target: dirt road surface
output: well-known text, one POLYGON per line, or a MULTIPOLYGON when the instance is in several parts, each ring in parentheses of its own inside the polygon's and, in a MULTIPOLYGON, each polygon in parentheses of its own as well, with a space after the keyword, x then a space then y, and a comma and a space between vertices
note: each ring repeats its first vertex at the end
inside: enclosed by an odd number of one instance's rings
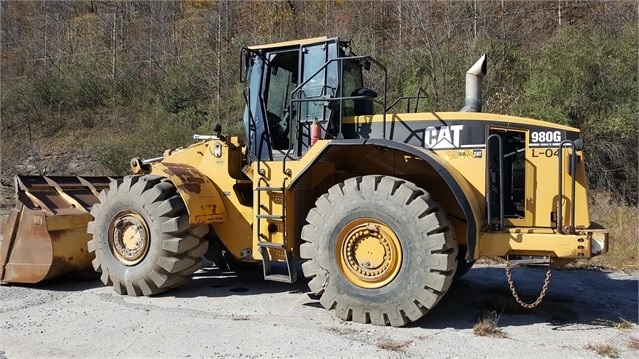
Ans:
MULTIPOLYGON (((194 279, 179 289, 154 297, 134 297, 120 296, 96 280, 55 280, 36 286, 0 286, 0 358, 239 358, 432 358, 603 358, 595 350, 622 358, 639 358, 638 301, 637 274, 591 270, 554 271, 548 296, 536 310, 524 310, 517 306, 509 293, 503 267, 482 265, 472 269, 464 278, 455 282, 443 300, 421 320, 403 328, 381 327, 343 322, 320 306, 318 300, 308 296, 305 280, 292 285, 262 281, 260 269, 227 273, 216 268, 207 268, 197 273, 194 279), (505 337, 478 336, 472 331, 476 321, 487 313, 493 313, 505 337)), ((541 268, 515 268, 514 274, 522 296, 534 299, 543 281, 545 270, 541 268)))

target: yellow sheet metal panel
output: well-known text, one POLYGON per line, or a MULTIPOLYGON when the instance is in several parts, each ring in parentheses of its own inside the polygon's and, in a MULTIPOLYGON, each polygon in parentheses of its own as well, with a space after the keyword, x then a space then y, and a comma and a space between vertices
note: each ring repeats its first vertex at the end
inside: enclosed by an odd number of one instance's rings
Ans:
POLYGON ((226 138, 226 140, 216 139, 195 144, 183 149, 176 150, 166 154, 162 162, 152 164, 154 174, 165 176, 166 163, 173 164, 178 163, 188 165, 190 171, 196 171, 198 179, 194 181, 204 184, 208 189, 197 193, 193 192, 189 194, 194 201, 186 203, 190 216, 197 210, 203 210, 198 206, 216 204, 215 214, 211 218, 215 220, 204 223, 210 223, 213 230, 228 250, 237 258, 247 258, 251 260, 253 240, 252 230, 253 218, 253 206, 241 197, 252 196, 250 180, 236 178, 240 177, 242 162, 237 160, 238 152, 242 151, 241 144, 237 138, 226 138), (240 168, 231 168, 235 166, 240 168))
POLYGON ((455 164, 447 161, 443 158, 438 156, 432 156, 440 165, 446 169, 458 184, 462 190, 472 210, 476 222, 478 226, 477 231, 481 229, 480 227, 483 222, 482 212, 483 202, 476 197, 476 187, 473 187, 472 183, 466 178, 455 164))
POLYGON ((533 255, 550 255, 559 258, 569 258, 582 259, 591 257, 591 242, 586 232, 580 235, 565 235, 554 233, 549 230, 530 229, 523 231, 481 233, 479 243, 479 252, 480 256, 504 256, 508 254, 533 255))
MULTIPOLYGON (((488 121, 495 124, 503 123, 504 126, 516 124, 519 127, 534 126, 545 127, 574 132, 579 132, 579 129, 572 127, 545 121, 514 116, 489 113, 473 112, 430 112, 426 113, 414 113, 388 114, 386 118, 386 122, 394 120, 400 121, 399 115, 402 121, 435 121, 474 120, 479 122, 488 121)), ((356 124, 375 123, 383 121, 383 115, 345 117, 342 124, 356 124)))
MULTIPOLYGON (((438 171, 429 168, 430 164, 416 156, 426 156, 432 160, 442 172, 446 172, 450 180, 456 184, 457 192, 464 203, 468 203, 468 213, 478 225, 473 228, 472 238, 477 238, 482 222, 481 209, 472 188, 458 171, 443 159, 433 155, 425 150, 410 148, 416 154, 411 154, 397 149, 385 148, 382 144, 346 143, 333 144, 331 140, 319 140, 299 161, 287 161, 286 165, 291 177, 289 183, 293 183, 293 191, 314 191, 321 181, 332 173, 333 179, 338 182, 342 181, 356 173, 370 173, 385 174, 405 178, 416 183, 437 196, 438 202, 457 218, 463 218, 465 213, 438 171)), ((282 162, 265 162, 260 164, 264 180, 271 186, 280 186, 284 178, 282 162)), ((456 218, 453 222, 459 243, 466 243, 467 225, 465 220, 456 218)), ((259 225, 260 231, 254 225, 254 235, 257 239, 260 235, 278 241, 278 237, 265 231, 269 222, 265 220, 259 225)), ((291 221, 290 207, 287 203, 287 220, 286 227, 290 234, 294 233, 299 223, 291 221)), ((287 235, 287 248, 292 245, 291 241, 298 239, 291 235, 287 235)), ((294 209, 305 213, 309 208, 299 205, 294 209)), ((262 193, 262 203, 269 205, 268 198, 262 193)), ((317 197, 308 200, 311 205, 317 197)), ((258 172, 255 167, 253 173, 258 172)), ((256 193, 256 203, 258 198, 256 193)))
MULTIPOLYGON (((515 216, 507 216, 503 223, 508 227, 556 227, 559 179, 558 163, 560 155, 563 159, 562 200, 562 226, 566 227, 573 223, 571 216, 571 176, 569 172, 569 164, 571 149, 558 150, 559 140, 552 143, 543 143, 534 138, 539 132, 530 128, 553 129, 553 133, 560 131, 570 132, 574 137, 580 130, 568 126, 531 119, 512 116, 484 113, 435 112, 414 114, 392 114, 387 116, 387 126, 410 127, 412 123, 426 123, 430 122, 454 123, 462 121, 468 130, 472 130, 476 142, 461 145, 456 141, 463 135, 454 129, 444 132, 439 132, 439 136, 452 140, 451 146, 432 149, 439 157, 456 169, 466 180, 472 190, 483 214, 486 210, 486 177, 487 155, 484 140, 476 140, 483 137, 490 131, 498 130, 522 134, 526 140, 525 158, 522 169, 525 174, 522 213, 515 216)), ((581 151, 576 151, 577 163, 574 204, 575 212, 574 224, 577 229, 590 227, 590 220, 588 212, 587 189, 583 155, 581 151)), ((343 122, 347 124, 355 124, 357 129, 366 129, 376 124, 379 129, 384 118, 380 115, 345 118, 343 122)), ((397 135, 400 141, 405 140, 401 135, 397 135)), ((433 138, 426 136, 425 140, 433 138)))
MULTIPOLYGON (((582 151, 576 151, 576 160, 577 164, 575 180, 575 218, 574 223, 577 228, 589 228, 591 224, 588 209, 587 184, 585 169, 585 161, 582 151)), ((571 198, 572 178, 569 172, 570 165, 569 160, 571 152, 570 148, 563 148, 563 155, 562 168, 563 174, 562 179, 563 191, 562 212, 563 226, 569 226, 571 222, 570 204, 571 198)), ((555 201, 553 210, 557 210, 557 201, 555 201)))
POLYGON ((226 138, 226 140, 216 139, 195 144, 183 149, 176 150, 166 154, 162 162, 152 164, 154 174, 165 176, 166 163, 178 163, 188 165, 190 172, 197 173, 196 182, 203 183, 208 188, 198 193, 193 192, 189 193, 193 200, 186 203, 190 215, 203 209, 199 206, 216 204, 215 213, 211 218, 215 220, 205 223, 210 223, 214 232, 220 239, 227 249, 237 258, 247 258, 251 260, 253 240, 252 230, 253 218, 253 206, 241 197, 252 196, 250 180, 237 178, 242 168, 231 168, 231 166, 242 166, 241 162, 236 159, 237 151, 242 151, 238 138, 226 138))
POLYGON ((221 197, 212 179, 206 176, 195 167, 185 163, 177 163, 169 162, 165 161, 154 164, 154 168, 153 173, 162 175, 170 179, 176 187, 178 192, 184 201, 189 215, 189 222, 192 224, 202 224, 218 222, 223 222, 227 220, 226 210, 221 197))
MULTIPOLYGON (((260 214, 267 215, 282 215, 282 196, 276 192, 270 191, 257 191, 256 187, 283 187, 288 188, 292 181, 307 170, 313 170, 317 165, 317 158, 331 141, 325 140, 320 140, 309 149, 302 159, 295 161, 286 161, 286 168, 290 171, 284 174, 283 163, 279 161, 253 162, 251 170, 246 172, 253 174, 254 203, 256 215, 258 203, 264 205, 265 209, 260 209, 260 214)), ((286 244, 286 249, 296 251, 299 246, 297 232, 305 222, 305 211, 311 209, 304 205, 310 205, 313 201, 303 204, 297 202, 305 195, 298 193, 285 192, 287 204, 286 205, 285 220, 261 218, 257 219, 252 228, 254 241, 252 250, 254 259, 262 259, 259 251, 258 240, 286 244), (286 230, 286 241, 282 234, 286 230), (304 212, 303 216, 298 215, 300 211, 304 212), (276 231, 269 231, 269 224, 271 229, 276 231)), ((283 260, 283 251, 268 250, 273 259, 283 260)), ((327 166, 319 166, 318 169, 323 169, 327 166)))
POLYGON ((456 149, 452 150, 447 150, 435 151, 442 158, 451 166, 455 168, 465 178, 475 197, 481 213, 485 212, 485 198, 486 176, 484 169, 486 161, 485 153, 485 149, 456 149))
POLYGON ((246 199, 252 197, 252 182, 246 178, 242 179, 242 170, 243 162, 237 157, 241 155, 241 148, 236 138, 234 144, 233 139, 227 139, 227 141, 217 140, 206 143, 207 149, 203 151, 203 158, 197 168, 212 180, 217 188, 226 212, 226 221, 212 223, 213 230, 228 250, 238 259, 251 259, 255 252, 251 250, 254 242, 252 232, 254 212, 251 201, 246 199))

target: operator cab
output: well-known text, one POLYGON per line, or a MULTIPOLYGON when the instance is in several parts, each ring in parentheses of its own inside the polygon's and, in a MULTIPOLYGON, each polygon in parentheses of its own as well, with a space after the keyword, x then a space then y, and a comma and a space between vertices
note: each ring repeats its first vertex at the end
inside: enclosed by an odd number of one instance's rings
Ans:
POLYGON ((257 160, 266 161, 287 157, 297 158, 307 151, 311 144, 310 128, 313 123, 320 124, 322 131, 322 138, 337 138, 341 135, 341 117, 373 113, 373 107, 370 100, 378 96, 373 90, 363 88, 363 80, 362 69, 370 67, 371 58, 352 56, 349 42, 341 41, 337 38, 322 37, 311 39, 252 47, 242 49, 245 72, 246 87, 244 92, 246 104, 243 119, 248 148, 248 161, 252 162, 257 160))

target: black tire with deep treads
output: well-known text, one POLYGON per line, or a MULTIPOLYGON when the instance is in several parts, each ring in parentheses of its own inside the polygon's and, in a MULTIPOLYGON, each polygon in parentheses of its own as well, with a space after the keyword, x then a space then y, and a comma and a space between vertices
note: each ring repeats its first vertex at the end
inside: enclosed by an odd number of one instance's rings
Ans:
POLYGON ((303 227, 301 237, 305 241, 300 248, 301 258, 309 259, 302 266, 305 276, 311 278, 309 285, 312 292, 320 297, 320 303, 327 309, 333 309, 339 319, 379 325, 401 326, 420 318, 440 300, 449 288, 456 268, 457 248, 452 227, 449 223, 444 212, 429 194, 412 183, 394 177, 369 175, 349 179, 330 188, 327 194, 322 195, 307 216, 308 224, 303 227), (337 262, 336 253, 337 236, 347 223, 358 218, 372 218, 382 222, 394 231, 401 245, 402 259, 400 270, 391 282, 381 287, 370 289, 354 285, 342 272, 337 262))
POLYGON ((202 265, 200 257, 206 252, 208 244, 202 237, 208 232, 208 225, 190 226, 186 208, 174 185, 168 180, 158 176, 147 175, 145 176, 128 176, 116 181, 111 182, 110 187, 99 194, 99 202, 90 209, 94 220, 88 224, 88 233, 94 236, 88 243, 89 252, 94 253, 96 257, 93 262, 94 269, 101 274, 101 280, 105 285, 112 286, 117 293, 135 296, 144 295, 153 295, 175 287, 190 279, 202 265), (139 262, 133 265, 127 265, 118 259, 110 247, 108 235, 109 226, 114 217, 123 211, 132 211, 140 215, 148 227, 150 239, 147 252, 139 262))

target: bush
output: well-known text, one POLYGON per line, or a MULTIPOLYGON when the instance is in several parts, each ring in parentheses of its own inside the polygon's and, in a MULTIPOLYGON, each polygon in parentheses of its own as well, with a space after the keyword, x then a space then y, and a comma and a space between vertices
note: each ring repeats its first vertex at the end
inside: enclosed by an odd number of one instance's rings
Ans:
POLYGON ((165 113, 161 107, 148 107, 148 112, 138 114, 140 118, 131 118, 130 126, 136 130, 98 142, 94 147, 99 162, 120 176, 129 173, 129 162, 133 157, 149 158, 161 156, 165 150, 185 146, 191 143, 193 131, 191 119, 188 115, 180 116, 165 113))
POLYGON ((637 36, 633 29, 626 29, 623 36, 611 39, 602 29, 582 26, 567 26, 561 28, 540 52, 539 58, 534 60, 529 79, 525 84, 523 97, 514 107, 515 114, 548 120, 581 129, 587 149, 587 160, 589 180, 594 189, 609 190, 628 203, 637 203, 637 136, 638 132, 637 113, 638 81, 636 67, 637 61, 637 36))
POLYGON ((601 224, 610 230, 609 239, 610 247, 608 253, 591 259, 591 263, 611 268, 635 270, 638 268, 639 250, 637 246, 637 239, 639 236, 639 211, 636 206, 630 207, 616 199, 619 196, 615 193, 599 191, 590 192, 590 202, 589 206, 590 210, 591 220, 601 224))
POLYGON ((167 112, 175 114, 190 108, 197 108, 210 97, 211 87, 206 78, 202 74, 202 68, 196 64, 183 64, 185 65, 172 67, 165 70, 166 74, 163 79, 162 83, 156 89, 167 112))

